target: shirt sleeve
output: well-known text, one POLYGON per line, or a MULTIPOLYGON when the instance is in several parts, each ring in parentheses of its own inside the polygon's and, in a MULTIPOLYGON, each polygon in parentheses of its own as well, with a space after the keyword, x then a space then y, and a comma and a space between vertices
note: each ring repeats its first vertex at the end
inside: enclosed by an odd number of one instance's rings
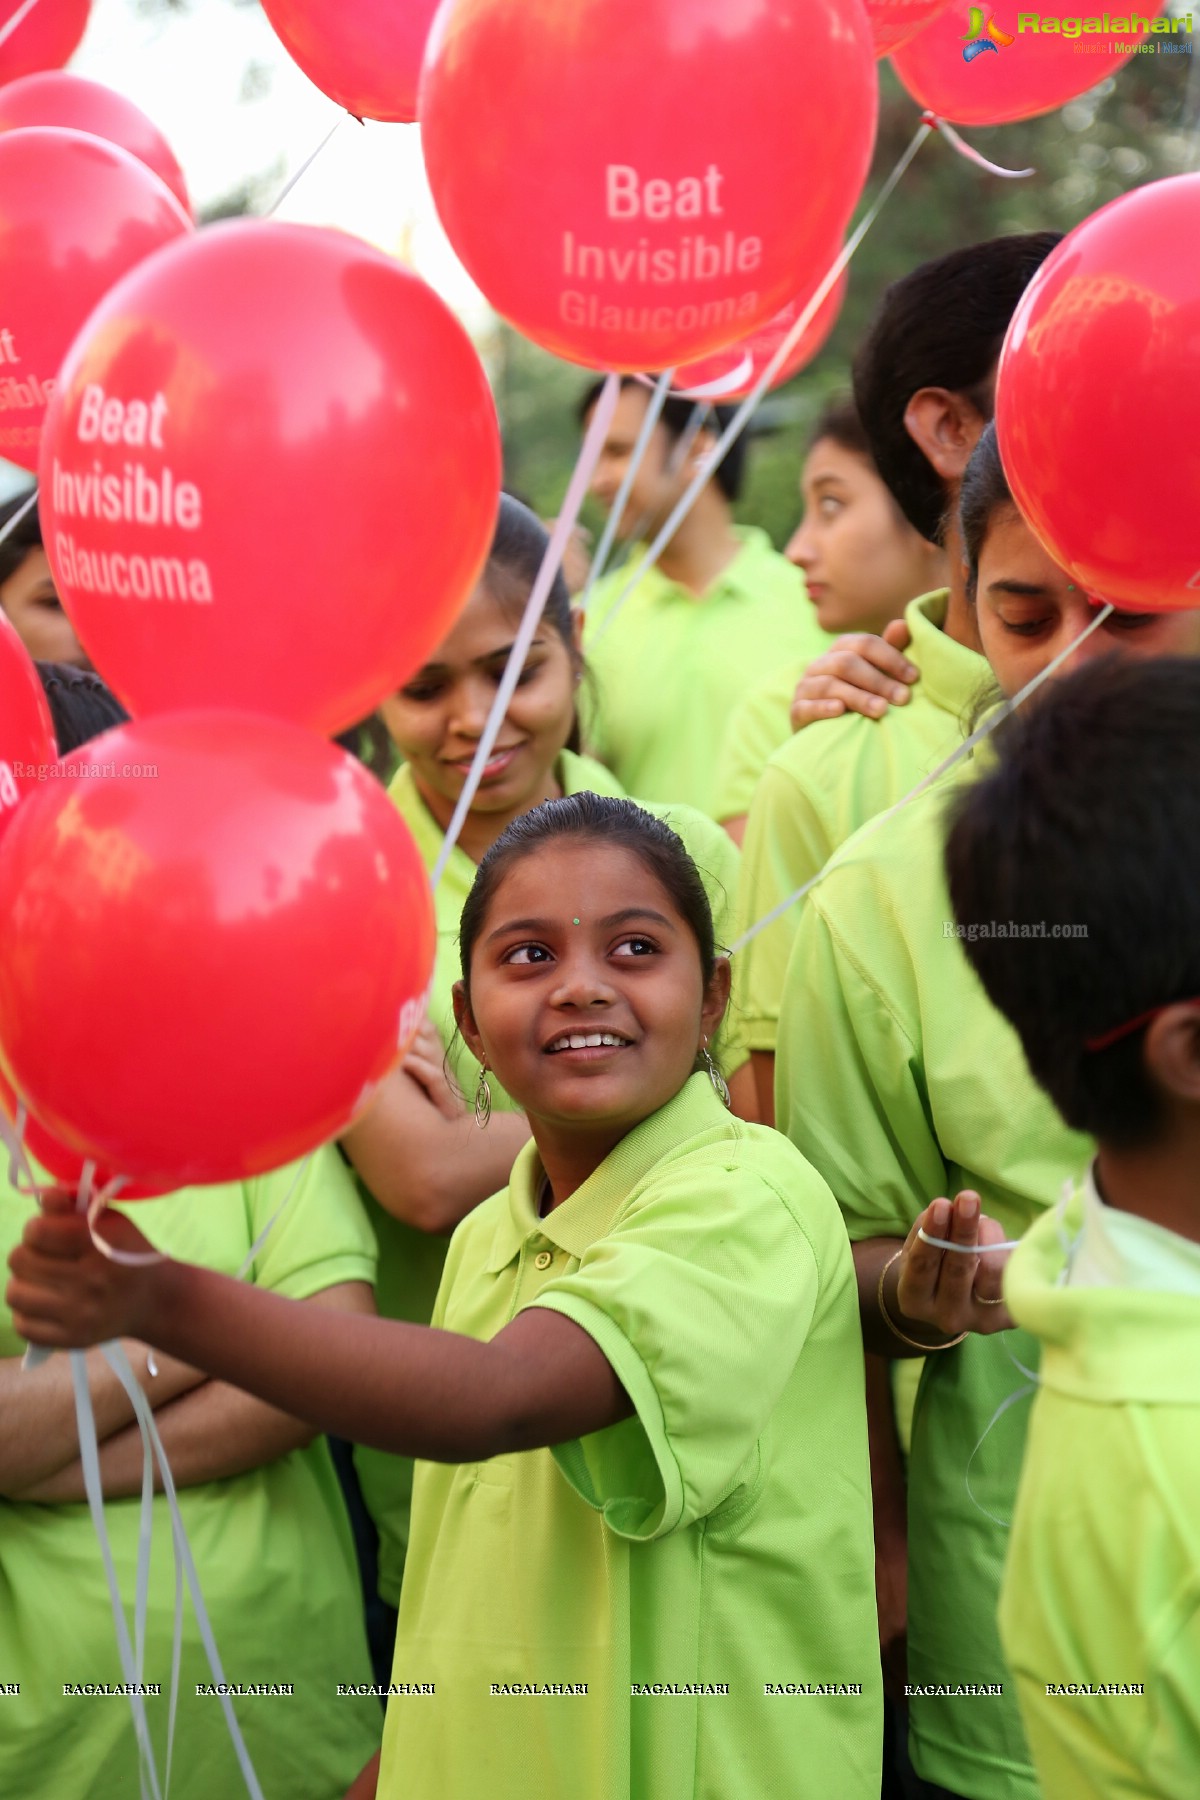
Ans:
MULTIPOLYGON (((741 858, 739 850, 724 829, 694 807, 681 805, 661 807, 662 818, 680 837, 697 867, 711 907, 716 945, 719 949, 732 943, 737 930, 737 899, 741 858)), ((737 959, 733 959, 730 1002, 711 1048, 725 1075, 731 1075, 748 1061, 749 1049, 746 1040, 743 991, 737 959)))
POLYGON ((803 910, 784 985, 783 1018, 776 1069, 777 1124, 826 1180, 840 1205, 851 1240, 885 1236, 905 1237, 928 1201, 947 1192, 947 1172, 932 1121, 920 1051, 888 1001, 834 930, 827 912, 836 910, 839 895, 823 884, 803 910))
POLYGON ((635 1408, 635 1416, 603 1431, 555 1447, 552 1454, 567 1480, 617 1534, 634 1539, 659 1538, 716 1512, 731 1495, 752 1488, 759 1475, 758 1440, 797 1362, 816 1307, 819 1266, 809 1240, 783 1198, 762 1177, 715 1163, 700 1173, 682 1168, 663 1177, 582 1260, 575 1271, 545 1286, 534 1303, 560 1312, 587 1331, 609 1360, 635 1408))
POLYGON ((713 816, 722 823, 748 814, 758 783, 771 756, 787 739, 790 732, 790 719, 787 710, 772 704, 773 696, 758 692, 744 699, 733 714, 723 739, 719 762, 720 776, 713 816))
POLYGON ((377 1257, 375 1236, 351 1175, 335 1149, 326 1144, 303 1161, 245 1183, 249 1230, 255 1243, 266 1230, 267 1234, 255 1257, 251 1278, 255 1284, 295 1299, 304 1299, 340 1283, 364 1281, 374 1286, 377 1257))
MULTIPOLYGON (((746 929, 822 869, 835 848, 830 830, 804 788, 773 761, 763 771, 751 805, 743 848, 738 904, 740 930, 746 929)), ((784 978, 805 902, 791 905, 779 918, 747 944, 740 954, 745 1036, 751 1051, 776 1051, 784 978)))

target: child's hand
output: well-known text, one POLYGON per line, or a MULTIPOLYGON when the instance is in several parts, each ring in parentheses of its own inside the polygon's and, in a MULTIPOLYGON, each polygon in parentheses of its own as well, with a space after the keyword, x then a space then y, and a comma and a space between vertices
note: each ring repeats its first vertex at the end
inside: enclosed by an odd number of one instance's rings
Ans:
POLYGON ((444 1117, 453 1121, 466 1117, 465 1102, 445 1071, 445 1056, 440 1035, 427 1014, 403 1059, 402 1068, 418 1085, 430 1101, 444 1117))
MULTIPOLYGON (((93 1244, 86 1218, 77 1210, 72 1196, 55 1191, 45 1196, 41 1212, 28 1221, 22 1241, 8 1258, 12 1275, 6 1294, 15 1329, 31 1343, 57 1349, 80 1348, 122 1337, 150 1337, 144 1323, 156 1272, 154 1266, 132 1267, 108 1260, 93 1244)), ((123 1214, 105 1212, 97 1228, 114 1248, 129 1252, 152 1253, 152 1246, 123 1214)))
POLYGON ((1005 1241, 1005 1234, 998 1222, 982 1214, 979 1194, 965 1189, 951 1202, 945 1198, 935 1199, 913 1226, 897 1265, 896 1300, 902 1314, 909 1320, 925 1322, 950 1338, 969 1330, 984 1335, 1011 1328, 1013 1321, 1001 1297, 1002 1272, 1011 1252, 995 1252, 981 1256, 941 1250, 923 1242, 918 1234, 922 1228, 928 1235, 966 1246, 993 1244, 1005 1241))
POLYGON ((900 653, 910 644, 910 633, 902 619, 889 622, 882 637, 863 632, 847 634, 836 639, 829 649, 809 664, 796 690, 791 709, 791 722, 794 733, 814 722, 855 710, 873 718, 883 715, 889 704, 902 705, 909 700, 909 686, 920 678, 917 668, 900 653))

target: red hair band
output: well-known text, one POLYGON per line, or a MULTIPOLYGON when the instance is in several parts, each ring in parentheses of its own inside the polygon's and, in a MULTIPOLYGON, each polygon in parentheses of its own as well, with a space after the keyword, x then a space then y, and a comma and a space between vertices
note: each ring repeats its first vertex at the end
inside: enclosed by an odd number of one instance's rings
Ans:
POLYGON ((1187 999, 1176 1000, 1153 1007, 1100 1035, 1085 1041, 1085 1050, 1090 1053, 1103 1050, 1149 1023, 1172 1006, 1200 1004, 1200 996, 1194 996, 1187 999))

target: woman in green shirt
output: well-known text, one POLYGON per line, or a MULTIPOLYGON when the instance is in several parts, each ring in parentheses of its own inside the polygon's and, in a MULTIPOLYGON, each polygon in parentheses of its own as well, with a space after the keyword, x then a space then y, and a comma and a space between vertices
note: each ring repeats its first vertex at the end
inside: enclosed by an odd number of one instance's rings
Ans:
POLYGON ((708 1049, 728 1001, 729 964, 715 955, 710 907, 695 868, 675 833, 630 802, 585 794, 549 803, 518 819, 484 857, 463 917, 456 1017, 482 1068, 523 1104, 535 1140, 520 1153, 510 1186, 473 1213, 454 1236, 431 1329, 380 1320, 327 1321, 316 1331, 302 1309, 183 1264, 113 1265, 62 1208, 32 1223, 14 1259, 10 1298, 19 1326, 38 1342, 76 1343, 128 1331, 357 1439, 421 1456, 378 1793, 392 1800, 523 1800, 531 1793, 598 1799, 876 1800, 880 1778, 881 1694, 875 1623, 862 1363, 850 1249, 831 1193, 782 1136, 735 1119, 721 1103, 708 1049))
MULTIPOLYGON (((370 1111, 341 1141, 363 1182, 381 1250, 376 1302, 383 1316, 427 1324, 440 1279, 449 1232, 476 1206, 503 1186, 530 1129, 520 1106, 495 1082, 492 1088, 493 1119, 486 1134, 475 1130, 471 1105, 480 1069, 454 1023, 452 1003, 460 916, 481 858, 508 825, 548 798, 588 791, 620 796, 621 788, 609 770, 579 754, 576 702, 584 674, 569 597, 560 578, 554 585, 479 789, 435 895, 438 940, 426 1030, 370 1111)), ((389 789, 430 872, 438 858, 548 541, 545 530, 530 510, 505 494, 485 574, 451 633, 410 681, 382 706, 382 716, 405 762, 389 789)), ((412 1465, 362 1449, 355 1457, 364 1497, 380 1535, 379 1591, 386 1605, 397 1606, 408 1528, 412 1465)), ((731 942, 739 854, 718 825, 691 807, 656 805, 650 809, 670 821, 700 868, 713 909, 719 941, 731 942)), ((731 1086, 735 1109, 750 1117, 751 1080, 734 1017, 714 1046, 731 1086)))

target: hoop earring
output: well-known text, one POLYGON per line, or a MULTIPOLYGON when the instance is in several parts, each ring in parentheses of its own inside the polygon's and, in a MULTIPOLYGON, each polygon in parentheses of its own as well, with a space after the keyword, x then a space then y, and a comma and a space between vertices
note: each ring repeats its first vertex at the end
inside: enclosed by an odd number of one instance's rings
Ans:
POLYGON ((492 1099, 490 1087, 487 1078, 487 1070, 485 1066, 481 1066, 474 1098, 474 1116, 476 1125, 481 1129, 486 1129, 492 1112, 492 1099))
POLYGON ((731 1097, 725 1078, 716 1064, 707 1047, 707 1038, 701 1048, 701 1056, 711 1083, 716 1093, 726 1108, 731 1109, 731 1097))

